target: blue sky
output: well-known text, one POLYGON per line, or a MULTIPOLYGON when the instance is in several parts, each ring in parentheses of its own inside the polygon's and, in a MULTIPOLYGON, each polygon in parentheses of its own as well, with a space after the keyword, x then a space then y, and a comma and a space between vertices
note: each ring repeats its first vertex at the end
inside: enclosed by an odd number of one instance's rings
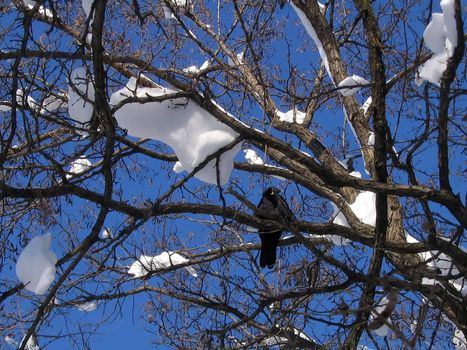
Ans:
MULTIPOLYGON (((79 321, 98 323, 103 319, 109 310, 116 308, 115 319, 99 329, 97 334, 91 338, 91 349, 152 349, 156 348, 152 341, 156 340, 155 326, 146 322, 143 309, 147 299, 145 295, 126 298, 121 306, 113 301, 91 313, 84 313, 72 308, 63 315, 58 314, 52 318, 51 328, 44 327, 40 333, 44 335, 52 334, 79 321)), ((181 178, 170 170, 171 164, 151 160, 141 156, 135 163, 124 162, 130 170, 129 175, 124 168, 117 173, 118 182, 116 188, 122 190, 122 198, 129 201, 142 202, 147 199, 152 199, 167 189, 176 179, 181 178)), ((314 45, 305 32, 293 10, 288 6, 277 14, 284 18, 283 37, 274 44, 270 44, 271 56, 269 61, 271 65, 280 65, 287 60, 289 51, 293 53, 292 64, 304 77, 317 67, 318 54, 314 51, 314 45), (296 54, 305 44, 307 48, 302 54, 296 54)), ((198 246, 210 242, 211 227, 193 223, 187 220, 181 220, 166 231, 176 233, 178 241, 156 242, 152 245, 145 233, 158 232, 160 221, 151 222, 144 226, 144 230, 138 231, 132 235, 132 240, 135 244, 132 254, 159 253, 163 248, 177 250, 182 248, 198 246)), ((62 235, 63 228, 67 229, 74 234, 77 242, 85 237, 95 217, 89 214, 95 206, 83 207, 83 201, 79 199, 72 199, 67 204, 66 210, 57 223, 49 226, 54 238, 54 249, 60 257, 65 253, 64 247, 70 243, 62 235), (69 223, 74 221, 80 215, 84 216, 77 227, 68 227, 69 223)), ((343 126, 344 112, 332 102, 317 113, 313 125, 319 132, 330 131, 330 135, 324 140, 328 146, 334 149, 338 158, 360 153, 350 128, 346 128, 348 144, 346 153, 340 146, 339 129, 343 126)), ((290 185, 292 189, 285 192, 286 198, 293 190, 293 185, 268 177, 240 175, 238 171, 234 171, 237 186, 246 190, 248 199, 257 204, 264 188, 273 185, 283 188, 290 185)), ((397 115, 390 115, 388 119, 393 129, 397 124, 399 129, 397 136, 404 140, 414 135, 421 125, 415 118, 398 120, 397 115)), ((198 49, 187 46, 184 57, 177 62, 180 66, 201 65, 206 57, 200 54, 198 49)), ((417 165, 422 168, 434 166, 433 149, 424 149, 417 165)), ((105 226, 113 230, 121 227, 121 216, 112 213, 106 221, 105 226)), ((69 143, 63 147, 64 154, 72 153, 77 146, 84 147, 89 141, 85 139, 78 142, 69 143)), ((369 80, 369 74, 366 66, 360 66, 348 73, 362 75, 369 80)), ((253 104, 249 111, 249 115, 261 120, 263 116, 261 110, 253 104)), ((219 202, 219 194, 212 185, 207 196, 211 201, 219 202)), ((131 46, 135 49, 145 38, 135 32, 131 46)), ((465 192, 465 188, 460 177, 452 177, 453 185, 465 192)), ((292 107, 290 102, 277 100, 277 104, 284 112, 292 107)), ((365 101, 369 92, 367 88, 356 94, 359 102, 365 101)), ((313 218, 325 222, 328 218, 318 211, 309 215, 313 218)), ((62 349, 66 346, 64 342, 58 341, 50 344, 49 349, 62 349)), ((282 282, 275 274, 269 274, 266 278, 273 284, 282 282)), ((289 72, 287 65, 281 65, 280 78, 286 78, 289 72)), ((39 36, 45 29, 43 25, 37 24, 34 28, 35 34, 39 36)), ((420 37, 424 27, 414 22, 412 24, 420 37)), ((279 253, 282 259, 295 250, 290 248, 279 253)), ((357 170, 364 174, 362 160, 357 158, 357 170)), ((258 242, 256 234, 247 234, 245 239, 258 242)), ((319 334, 325 334, 329 329, 319 327, 313 331, 319 334)), ((86 185, 93 189, 98 189, 100 184, 89 181, 86 185)), ((100 287, 89 283, 89 288, 99 291, 110 286, 100 287)), ((226 96, 222 100, 229 104, 239 96, 232 97, 226 96)), ((182 200, 187 193, 176 192, 174 198, 182 200)), ((453 168, 458 167, 462 160, 453 157, 453 168)), ((397 99, 399 91, 393 91, 387 99, 397 99)), ((4 43, 9 49, 16 47, 17 42, 4 43)), ((412 112, 416 115, 423 106, 415 105, 412 112)), ((235 160, 244 161, 243 152, 239 152, 235 160)), ((223 22, 229 22, 230 13, 224 13, 223 22)), ((14 18, 2 17, 3 26, 14 18)), ((332 213, 329 205, 324 204, 326 214, 332 213)), ((130 253, 120 250, 121 257, 129 257, 130 253)), ((195 187, 201 183, 193 178, 190 182, 195 187)), ((131 263, 130 259, 122 260, 122 267, 131 263)), ((396 149, 404 149, 405 143, 396 144, 396 149)), ((85 271, 90 266, 83 264, 78 270, 85 271)), ((228 203, 235 202, 231 196, 226 196, 228 203)), ((410 42, 413 51, 418 43, 410 42)), ((426 15, 425 11, 421 11, 420 17, 426 15)), ((392 110, 396 110, 398 106, 391 105, 392 110)), ((350 57, 350 53, 345 50, 346 57, 350 57)), ((67 48, 65 39, 62 48, 67 48)), ((441 213, 448 215, 444 210, 440 209, 441 213)), ((410 113, 405 108, 402 113, 410 113)), ((154 277, 151 282, 157 283, 154 277)), ((304 252, 299 250, 298 256, 304 252)), ((157 349, 165 349, 159 345, 157 349)), ((165 151, 169 148, 162 146, 165 151)))

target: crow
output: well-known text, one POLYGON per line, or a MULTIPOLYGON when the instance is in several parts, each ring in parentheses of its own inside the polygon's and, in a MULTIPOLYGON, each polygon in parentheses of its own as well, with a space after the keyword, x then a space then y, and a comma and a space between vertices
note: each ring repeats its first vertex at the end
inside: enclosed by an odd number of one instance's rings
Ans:
MULTIPOLYGON (((280 190, 272 187, 265 190, 261 199, 257 207, 259 210, 256 216, 261 219, 265 219, 274 220, 282 224, 289 224, 295 217, 284 199, 279 195, 280 190)), ((282 230, 275 230, 259 229, 258 231, 261 241, 260 264, 261 268, 267 266, 272 269, 276 260, 276 253, 278 242, 282 233, 282 230)))

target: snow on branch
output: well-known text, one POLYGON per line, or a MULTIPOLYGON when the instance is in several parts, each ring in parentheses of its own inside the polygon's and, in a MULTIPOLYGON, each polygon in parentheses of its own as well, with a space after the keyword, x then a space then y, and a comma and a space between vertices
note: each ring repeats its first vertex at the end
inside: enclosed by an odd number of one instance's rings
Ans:
POLYGON ((183 69, 182 71, 185 73, 193 74, 197 74, 205 70, 209 67, 210 63, 209 59, 208 61, 207 59, 200 67, 193 65, 183 69))
POLYGON ((441 77, 446 69, 448 61, 452 56, 457 45, 457 39, 456 22, 454 14, 454 0, 441 0, 442 13, 432 13, 432 19, 425 29, 423 36, 425 44, 433 53, 433 57, 426 62, 418 71, 416 77, 415 82, 419 87, 425 80, 439 86, 441 77))
POLYGON ((377 305, 372 312, 370 316, 370 322, 367 328, 374 330, 376 334, 382 337, 387 336, 389 329, 388 325, 392 324, 390 317, 394 310, 398 301, 398 294, 396 290, 391 290, 387 296, 383 297, 377 305))
MULTIPOLYGON (((175 152, 179 160, 173 170, 177 172, 185 171, 191 172, 209 156, 236 140, 239 135, 229 127, 219 121, 208 112, 197 105, 193 100, 183 97, 163 98, 159 101, 141 102, 144 98, 153 97, 163 97, 176 94, 176 91, 163 88, 138 88, 134 77, 130 79, 126 87, 116 92, 111 97, 110 102, 112 106, 122 105, 115 113, 119 126, 127 130, 129 135, 140 138, 147 138, 167 143, 175 152), (134 99, 136 97, 141 101, 125 103, 126 98, 134 99)), ((219 181, 222 186, 227 182, 233 169, 233 159, 241 148, 241 141, 236 146, 219 156, 219 181)), ((216 159, 213 159, 193 176, 200 180, 212 184, 217 184, 216 159)))
POLYGON ((306 116, 306 113, 304 112, 299 111, 298 109, 294 107, 294 108, 290 110, 287 112, 281 112, 278 110, 276 110, 276 113, 279 118, 280 121, 291 123, 295 122, 299 124, 302 124, 306 116))
MULTIPOLYGON (((133 275, 134 278, 139 278, 143 277, 152 272, 154 272, 162 269, 166 269, 170 267, 188 263, 190 261, 184 257, 180 254, 169 251, 170 252, 164 252, 156 256, 151 256, 141 255, 140 258, 131 265, 128 271, 128 274, 133 275)), ((197 277, 197 273, 195 269, 190 266, 186 266, 185 268, 193 277, 197 277)))
POLYGON ((69 179, 76 175, 80 174, 86 171, 91 168, 92 164, 91 163, 88 159, 84 157, 80 157, 71 163, 71 167, 69 171, 68 170, 69 174, 66 175, 66 178, 69 179))
MULTIPOLYGON (((460 276, 461 274, 457 266, 453 262, 451 258, 447 255, 436 250, 426 252, 420 253, 419 252, 419 256, 427 263, 427 266, 431 268, 437 272, 437 274, 444 278, 448 276, 460 276)), ((463 277, 459 277, 457 278, 453 278, 449 281, 452 286, 464 296, 467 296, 467 280, 463 277)), ((427 278, 423 278, 421 283, 428 285, 434 285, 437 283, 435 279, 427 278)), ((406 232, 406 239, 408 243, 419 243, 419 241, 415 238, 406 232)))
MULTIPOLYGON (((189 0, 168 0, 168 1, 173 8, 179 10, 183 10, 192 6, 191 1, 189 0)), ((167 19, 176 19, 176 18, 172 11, 167 5, 162 2, 162 8, 164 13, 164 17, 167 19)))
POLYGON ((79 304, 76 304, 76 308, 77 307, 79 311, 86 312, 91 312, 97 309, 97 301, 92 301, 88 302, 79 304))
POLYGON ((40 295, 44 294, 55 279, 57 258, 54 252, 50 250, 51 242, 51 234, 49 233, 45 235, 33 238, 23 250, 18 259, 16 266, 16 274, 19 280, 24 284, 26 289, 36 294, 40 295))
POLYGON ((456 349, 457 350, 466 350, 467 348, 467 340, 464 334, 459 328, 455 327, 454 335, 452 341, 456 349))
MULTIPOLYGON (((87 18, 89 18, 91 14, 92 7, 94 0, 82 0, 82 6, 87 18)), ((91 22, 92 24, 92 20, 91 18, 91 22)))
MULTIPOLYGON (((238 54, 236 54, 236 57, 239 63, 239 64, 243 64, 244 60, 244 51, 243 51, 238 54)), ((236 63, 229 57, 227 57, 228 65, 234 67, 236 66, 236 63)))
POLYGON ((346 78, 339 83, 338 86, 340 88, 339 91, 343 96, 349 96, 353 95, 363 87, 369 84, 369 82, 365 79, 361 77, 356 75, 352 75, 352 76, 346 78))
POLYGON ((306 30, 309 35, 312 39, 314 41, 327 72, 332 81, 333 79, 332 75, 331 73, 327 56, 325 49, 314 28, 304 12, 300 9, 291 1, 290 4, 297 14, 306 30))
POLYGON ((244 156, 247 161, 249 164, 264 165, 264 162, 262 158, 252 149, 248 149, 244 150, 245 155, 244 156))
MULTIPOLYGON (((357 218, 364 223, 375 227, 376 217, 376 204, 375 206, 376 195, 374 192, 368 191, 360 192, 353 203, 349 205, 350 208, 357 218)), ((333 209, 333 215, 332 213, 333 223, 335 224, 347 227, 350 227, 344 215, 341 211, 335 204, 331 202, 333 209)), ((329 237, 335 245, 346 245, 351 241, 347 239, 339 236, 334 235, 330 235, 329 237)), ((353 175, 358 177, 357 172, 353 175)))
POLYGON ((84 127, 88 125, 92 118, 94 106, 93 105, 95 91, 93 85, 85 67, 80 67, 73 70, 70 76, 69 88, 68 109, 69 117, 76 121, 77 121, 80 127, 84 127))
MULTIPOLYGON (((41 4, 38 8, 39 15, 40 14, 50 18, 53 18, 53 14, 51 10, 44 8, 41 4)), ((25 7, 29 10, 30 10, 34 9, 36 5, 36 1, 34 0, 23 0, 23 3, 25 7)))

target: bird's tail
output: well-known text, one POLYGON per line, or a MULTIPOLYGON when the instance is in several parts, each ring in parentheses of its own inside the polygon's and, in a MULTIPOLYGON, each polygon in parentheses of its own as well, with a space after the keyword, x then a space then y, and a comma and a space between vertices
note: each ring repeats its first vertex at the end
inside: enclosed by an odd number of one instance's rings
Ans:
POLYGON ((276 232, 274 233, 268 233, 260 234, 261 242, 260 263, 260 267, 265 267, 267 266, 272 269, 276 261, 276 254, 278 242, 281 236, 281 232, 276 232))

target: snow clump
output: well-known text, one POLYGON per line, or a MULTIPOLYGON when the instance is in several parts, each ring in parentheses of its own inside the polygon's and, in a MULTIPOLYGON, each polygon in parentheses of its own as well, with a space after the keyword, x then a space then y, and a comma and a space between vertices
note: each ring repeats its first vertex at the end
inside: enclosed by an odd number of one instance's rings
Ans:
POLYGON ((93 85, 85 67, 80 67, 73 70, 70 76, 70 79, 68 93, 68 111, 70 118, 78 122, 78 126, 82 128, 87 126, 92 118, 94 106, 93 105, 95 91, 93 85))
POLYGON ((80 304, 76 304, 76 308, 77 307, 79 311, 85 312, 89 312, 93 311, 97 309, 97 301, 92 301, 88 302, 80 304))
MULTIPOLYGON (((127 130, 129 135, 140 138, 148 138, 166 143, 174 150, 179 160, 174 168, 176 172, 186 171, 191 172, 208 157, 237 139, 238 135, 234 130, 219 121, 211 114, 199 106, 192 99, 180 97, 176 98, 169 98, 162 101, 151 101, 143 103, 137 102, 126 103, 114 113, 120 127, 127 130)), ((163 98, 177 92, 163 88, 137 88, 136 79, 131 77, 126 87, 114 93, 110 100, 111 105, 116 106, 130 97, 145 98, 163 98)), ((227 182, 233 169, 233 159, 241 148, 241 141, 231 149, 219 156, 219 181, 222 186, 227 182)), ((216 159, 213 159, 193 176, 200 180, 212 184, 217 184, 217 178, 216 159)))
POLYGON ((339 90, 340 93, 344 96, 349 96, 353 95, 358 91, 365 85, 369 84, 369 82, 365 79, 361 77, 356 75, 352 75, 351 77, 348 77, 343 80, 338 84, 339 90))
MULTIPOLYGON (((52 18, 53 18, 53 13, 49 9, 45 9, 41 4, 38 9, 39 14, 44 15, 47 17, 52 18)), ((31 10, 35 7, 36 3, 36 1, 32 0, 23 0, 23 4, 30 10, 31 10)))
POLYGON ((419 87, 425 81, 430 82, 440 87, 440 80, 447 67, 448 61, 452 56, 457 45, 457 35, 454 5, 454 0, 440 0, 442 13, 432 13, 432 19, 426 28, 423 34, 425 45, 433 52, 433 56, 418 70, 415 82, 419 87))
POLYGON ((24 284, 26 289, 38 295, 44 294, 55 279, 57 258, 54 252, 50 250, 51 242, 51 234, 49 233, 44 235, 33 238, 23 250, 18 259, 16 266, 16 274, 19 280, 24 284))
MULTIPOLYGON (((456 265, 454 265, 451 258, 447 255, 436 250, 424 252, 418 254, 424 261, 428 261, 427 265, 434 270, 436 270, 441 276, 445 277, 451 275, 456 276, 460 275, 460 272, 456 265)), ((466 296, 467 294, 467 282, 464 277, 460 277, 449 281, 451 285, 463 295, 466 296)), ((436 283, 435 279, 423 278, 422 280, 422 284, 431 285, 435 285, 436 283)), ((406 239, 408 243, 419 243, 419 241, 415 238, 406 232, 406 239)))
POLYGON ((84 172, 91 168, 92 164, 91 163, 88 159, 84 157, 80 157, 71 163, 71 168, 68 172, 70 173, 66 175, 67 180, 73 177, 73 175, 76 175, 84 172))
POLYGON ((264 161, 262 159, 254 150, 250 149, 246 149, 245 151, 244 149, 245 157, 245 158, 249 164, 264 165, 264 161))
POLYGON ((278 109, 276 112, 277 116, 278 116, 280 121, 292 123, 295 122, 299 124, 302 124, 305 118, 306 114, 305 112, 300 112, 297 108, 293 108, 287 112, 280 112, 278 109))
MULTIPOLYGON (((151 256, 141 255, 140 258, 131 265, 128 271, 128 274, 133 275, 134 278, 140 278, 145 276, 149 273, 158 270, 169 268, 169 267, 187 263, 190 261, 184 257, 180 254, 169 251, 170 252, 164 252, 156 256, 151 256)), ((197 273, 195 269, 190 266, 186 266, 185 268, 193 277, 197 277, 197 273)))
MULTIPOLYGON (((349 205, 350 208, 359 220, 368 225, 375 226, 376 218, 376 204, 375 206, 376 195, 374 192, 368 191, 361 191, 358 195, 353 203, 349 205)), ((341 211, 335 204, 331 202, 333 209, 333 223, 341 226, 350 227, 344 215, 341 211)), ((329 237, 335 245, 346 245, 351 241, 347 239, 336 235, 330 235, 329 237)), ((358 177, 358 174, 354 174, 352 175, 358 177)))
POLYGON ((328 60, 326 52, 323 45, 318 36, 314 28, 304 12, 300 9, 292 2, 289 2, 297 14, 306 30, 309 35, 315 43, 318 49, 319 54, 322 60, 328 74, 332 81, 333 79, 330 69, 328 60))

